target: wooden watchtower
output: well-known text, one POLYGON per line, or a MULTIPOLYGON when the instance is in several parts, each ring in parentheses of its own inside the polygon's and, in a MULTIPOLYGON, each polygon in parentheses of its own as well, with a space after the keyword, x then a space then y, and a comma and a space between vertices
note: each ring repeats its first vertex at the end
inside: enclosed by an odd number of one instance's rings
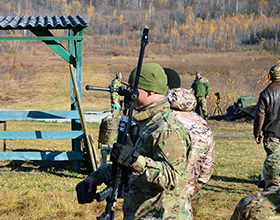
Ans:
MULTIPOLYGON (((0 30, 29 30, 36 36, 32 37, 27 37, 23 36, 17 37, 0 37, 0 40, 33 40, 42 41, 52 49, 65 60, 74 67, 76 74, 76 79, 81 99, 82 97, 82 83, 83 51, 83 30, 88 28, 86 21, 79 15, 75 17, 71 15, 69 16, 46 16, 44 17, 40 16, 36 17, 32 16, 14 17, 9 16, 5 17, 0 16, 0 30), (65 29, 69 31, 68 37, 56 37, 51 32, 52 29, 65 29), (68 50, 59 42, 62 40, 68 40, 68 50)), ((70 110, 66 111, 40 111, 36 110, 10 111, 0 111, 0 120, 4 121, 11 119, 71 119, 71 131, 0 131, 0 139, 72 139, 72 152, 33 152, 29 151, 21 152, 5 152, 7 151, 0 152, 0 160, 74 160, 74 170, 79 171, 83 154, 81 150, 81 140, 83 137, 83 133, 81 129, 81 122, 75 99, 73 92, 73 83, 69 73, 70 81, 70 98, 71 102, 69 106, 70 110)))

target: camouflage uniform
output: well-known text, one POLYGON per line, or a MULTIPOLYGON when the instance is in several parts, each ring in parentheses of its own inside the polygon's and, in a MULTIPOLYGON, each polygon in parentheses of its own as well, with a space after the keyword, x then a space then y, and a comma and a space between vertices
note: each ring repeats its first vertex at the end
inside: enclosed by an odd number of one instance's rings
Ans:
MULTIPOLYGON (((116 92, 112 92, 111 95, 111 109, 112 117, 116 117, 120 116, 120 109, 116 109, 114 106, 115 102, 117 102, 117 104, 121 105, 120 102, 120 95, 116 92)), ((116 78, 112 80, 111 84, 113 87, 114 88, 118 88, 122 85, 120 79, 119 81, 118 75, 116 78)), ((116 76, 118 74, 117 72, 116 76)))
POLYGON ((280 154, 272 154, 267 157, 264 163, 263 170, 263 175, 267 178, 265 186, 264 191, 257 194, 251 195, 245 198, 241 199, 236 207, 232 216, 230 220, 259 220, 276 219, 280 219, 280 211, 279 213, 280 207, 280 154))
POLYGON ((202 78, 196 78, 191 86, 194 92, 194 94, 197 100, 197 103, 195 111, 200 115, 200 108, 202 111, 204 119, 208 117, 207 102, 206 96, 210 96, 210 86, 209 81, 204 77, 200 77, 202 78))
POLYGON ((182 122, 190 134, 193 144, 190 150, 188 171, 189 175, 189 180, 188 193, 191 197, 195 196, 200 189, 209 181, 212 174, 213 168, 214 156, 215 142, 210 128, 206 121, 196 113, 191 111, 196 105, 196 100, 193 94, 189 91, 181 88, 169 90, 168 95, 169 100, 173 114, 182 122))
MULTIPOLYGON (((187 171, 188 157, 188 150, 191 145, 191 141, 188 133, 181 122, 171 113, 166 97, 157 101, 148 106, 143 110, 134 116, 134 119, 140 127, 139 137, 135 144, 135 150, 141 154, 137 160, 130 167, 132 173, 129 178, 128 192, 125 193, 123 206, 124 220, 137 219, 185 219, 183 220, 192 219, 192 215, 189 211, 191 206, 187 193, 188 177, 187 171)), ((112 165, 104 164, 91 175, 99 183, 108 182, 108 176, 112 165)))

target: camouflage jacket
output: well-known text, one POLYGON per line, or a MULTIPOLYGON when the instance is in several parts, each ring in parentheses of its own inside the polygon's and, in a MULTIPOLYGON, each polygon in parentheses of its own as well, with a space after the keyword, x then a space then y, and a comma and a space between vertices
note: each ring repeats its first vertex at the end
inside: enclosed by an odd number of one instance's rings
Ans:
MULTIPOLYGON (((187 192, 188 176, 187 172, 188 156, 188 150, 191 145, 191 141, 188 133, 181 122, 171 113, 167 98, 165 98, 155 102, 146 109, 133 116, 140 128, 139 137, 135 144, 135 150, 141 154, 136 161, 130 167, 132 173, 129 178, 128 192, 125 193, 123 206, 124 220, 137 219, 187 219, 192 219, 192 215, 189 211, 191 206, 187 192)), ((108 181, 108 175, 111 169, 109 164, 104 164, 96 171, 92 175, 99 183, 108 181)))
POLYGON ((280 212, 279 214, 280 206, 280 187, 278 186, 272 186, 266 191, 260 192, 260 193, 248 196, 247 197, 240 200, 240 201, 236 207, 233 214, 230 219, 231 220, 259 220, 276 219, 280 219, 280 212))
POLYGON ((215 142, 210 128, 206 121, 200 116, 196 113, 191 111, 195 108, 196 104, 196 99, 193 94, 189 91, 181 88, 176 88, 178 89, 173 89, 168 92, 168 97, 171 107, 173 113, 184 125, 190 134, 193 144, 190 149, 188 171, 189 179, 188 194, 192 197, 209 181, 212 174, 214 158, 215 142))
MULTIPOLYGON (((116 92, 112 92, 111 95, 111 101, 113 104, 113 100, 119 103, 120 99, 120 95, 116 92)), ((114 88, 118 88, 122 85, 119 79, 115 78, 116 79, 113 79, 111 83, 114 88)))
POLYGON ((202 77, 199 79, 196 78, 191 86, 191 87, 194 91, 195 98, 196 97, 204 97, 204 98, 208 95, 209 97, 210 93, 210 86, 209 81, 204 77, 202 77))

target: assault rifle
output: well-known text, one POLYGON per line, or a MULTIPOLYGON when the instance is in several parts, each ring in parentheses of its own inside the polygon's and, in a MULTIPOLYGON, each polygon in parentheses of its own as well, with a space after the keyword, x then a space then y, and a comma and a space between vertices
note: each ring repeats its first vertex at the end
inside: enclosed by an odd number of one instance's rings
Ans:
MULTIPOLYGON (((119 124, 118 131, 117 143, 125 145, 127 140, 127 136, 131 136, 132 141, 135 134, 132 133, 138 133, 133 129, 132 122, 132 116, 135 100, 139 97, 138 85, 141 68, 144 55, 145 48, 148 43, 148 35, 149 29, 144 28, 143 33, 141 39, 141 45, 136 71, 133 87, 125 89, 124 86, 121 86, 115 90, 120 94, 118 95, 124 96, 124 108, 122 117, 119 124)), ((115 212, 112 209, 115 205, 118 196, 121 197, 122 186, 128 184, 124 181, 129 177, 125 176, 125 168, 113 163, 112 166, 112 174, 110 178, 108 186, 102 191, 96 194, 96 199, 98 202, 102 201, 106 199, 106 208, 104 213, 99 217, 96 218, 99 220, 113 220, 115 212)), ((95 87, 88 85, 86 87, 87 90, 99 90, 112 92, 112 88, 95 87)))

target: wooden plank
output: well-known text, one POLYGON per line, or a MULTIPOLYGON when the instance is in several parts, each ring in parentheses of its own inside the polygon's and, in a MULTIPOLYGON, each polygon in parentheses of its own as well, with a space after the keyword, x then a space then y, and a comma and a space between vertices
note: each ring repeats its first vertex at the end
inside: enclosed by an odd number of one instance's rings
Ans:
POLYGON ((83 153, 81 152, 33 152, 29 151, 31 152, 0 152, 0 160, 33 160, 31 161, 40 160, 38 161, 45 160, 63 161, 66 160, 82 160, 83 156, 83 153))
POLYGON ((0 120, 7 119, 79 119, 79 115, 78 111, 50 111, 26 110, 12 110, 10 111, 0 111, 0 120))
POLYGON ((0 139, 82 139, 83 137, 83 131, 79 131, 77 130, 75 131, 0 131, 0 139))
POLYGON ((97 156, 96 150, 94 145, 92 136, 91 135, 88 131, 86 122, 82 106, 82 101, 81 103, 80 95, 77 82, 76 79, 76 75, 74 71, 73 65, 71 63, 70 68, 71 77, 74 85, 73 91, 78 109, 81 121, 82 129, 84 133, 85 142, 88 148, 91 161, 93 167, 93 171, 95 171, 96 170, 98 165, 97 162, 97 156))

